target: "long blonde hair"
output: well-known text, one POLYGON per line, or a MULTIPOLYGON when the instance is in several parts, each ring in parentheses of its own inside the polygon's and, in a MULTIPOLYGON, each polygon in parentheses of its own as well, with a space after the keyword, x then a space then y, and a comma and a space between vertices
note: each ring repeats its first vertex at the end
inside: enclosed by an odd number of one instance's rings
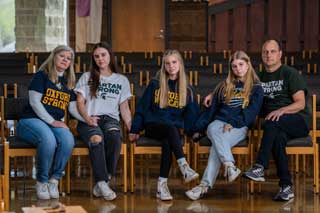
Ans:
POLYGON ((241 51, 237 51, 230 57, 229 64, 229 72, 226 80, 217 86, 215 92, 219 94, 220 98, 222 94, 225 95, 225 100, 227 104, 229 103, 231 98, 232 98, 233 92, 235 88, 235 83, 237 79, 237 76, 233 73, 232 68, 232 62, 237 59, 239 59, 245 61, 248 65, 248 70, 244 77, 243 95, 244 99, 245 100, 249 101, 249 97, 251 93, 251 91, 255 83, 256 84, 260 82, 260 81, 252 65, 250 58, 245 52, 240 50, 241 51))
POLYGON ((180 53, 176 50, 166 50, 163 55, 161 68, 160 71, 160 100, 159 104, 160 108, 164 108, 168 106, 168 94, 169 90, 168 87, 168 83, 169 75, 165 69, 165 63, 167 59, 168 56, 172 56, 173 54, 177 58, 180 65, 180 68, 178 76, 178 86, 179 106, 180 108, 185 107, 187 102, 187 90, 188 84, 183 60, 180 53))
POLYGON ((59 45, 53 50, 52 51, 48 58, 43 62, 39 68, 39 70, 42 70, 47 73, 49 79, 54 83, 58 83, 58 77, 57 72, 55 66, 55 59, 56 55, 63 51, 67 51, 71 53, 71 62, 69 67, 64 72, 64 76, 66 77, 67 81, 67 88, 72 90, 75 86, 76 79, 74 71, 74 59, 75 55, 73 50, 71 47, 64 45, 59 45))

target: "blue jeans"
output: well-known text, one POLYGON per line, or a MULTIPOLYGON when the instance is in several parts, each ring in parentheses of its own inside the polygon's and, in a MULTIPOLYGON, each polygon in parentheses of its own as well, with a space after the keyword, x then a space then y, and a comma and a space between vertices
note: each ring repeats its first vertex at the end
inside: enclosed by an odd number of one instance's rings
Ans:
POLYGON ((72 134, 69 129, 63 128, 56 128, 49 125, 40 119, 36 118, 29 118, 25 119, 21 119, 18 123, 17 128, 17 136, 22 139, 31 144, 37 147, 37 181, 44 183, 48 182, 49 178, 49 172, 51 168, 51 174, 50 178, 53 178, 57 180, 61 178, 63 171, 68 160, 71 155, 74 144, 74 138, 72 134))
POLYGON ((221 163, 230 162, 235 162, 231 151, 232 147, 236 145, 246 137, 248 127, 237 128, 233 128, 228 132, 223 132, 223 127, 227 123, 219 120, 215 120, 207 127, 207 133, 208 137, 212 143, 208 160, 207 166, 203 176, 201 182, 211 187, 211 189, 214 184, 220 169, 221 163))

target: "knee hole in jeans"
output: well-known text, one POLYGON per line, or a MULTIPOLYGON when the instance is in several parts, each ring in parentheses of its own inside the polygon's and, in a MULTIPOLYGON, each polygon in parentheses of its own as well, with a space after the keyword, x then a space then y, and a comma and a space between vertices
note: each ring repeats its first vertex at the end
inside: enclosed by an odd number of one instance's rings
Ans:
POLYGON ((90 143, 100 143, 102 141, 102 137, 99 135, 94 135, 90 137, 90 143))

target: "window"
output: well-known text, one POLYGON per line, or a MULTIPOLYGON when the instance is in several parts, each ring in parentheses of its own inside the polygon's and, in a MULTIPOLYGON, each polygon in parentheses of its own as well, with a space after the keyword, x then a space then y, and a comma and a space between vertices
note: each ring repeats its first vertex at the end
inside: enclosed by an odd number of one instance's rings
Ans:
POLYGON ((15 1, 13 0, 1 0, 0 3, 0 9, 1 7, 0 14, 0 52, 14 52, 15 50, 15 30, 14 32, 15 26, 15 1))

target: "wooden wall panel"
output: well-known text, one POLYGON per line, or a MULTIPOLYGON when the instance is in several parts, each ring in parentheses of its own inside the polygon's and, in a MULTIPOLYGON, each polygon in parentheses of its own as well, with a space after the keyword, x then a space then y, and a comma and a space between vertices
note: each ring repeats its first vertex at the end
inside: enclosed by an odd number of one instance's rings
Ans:
POLYGON ((286 22, 286 36, 285 34, 286 40, 286 51, 289 52, 296 52, 300 50, 300 40, 301 34, 300 36, 301 26, 301 21, 300 23, 301 17, 300 7, 301 9, 300 1, 302 0, 290 0, 290 4, 288 3, 287 2, 286 9, 286 15, 287 13, 286 22))
POLYGON ((177 49, 181 51, 187 50, 198 51, 207 51, 207 27, 208 29, 207 20, 207 3, 191 2, 169 2, 169 29, 168 48, 177 49))
POLYGON ((215 26, 216 26, 213 33, 215 34, 215 50, 213 50, 217 52, 221 52, 224 50, 228 50, 229 48, 228 41, 229 31, 228 33, 229 25, 229 17, 228 10, 227 12, 216 14, 215 19, 215 26))
POLYGON ((253 52, 260 52, 262 43, 264 41, 265 37, 264 27, 265 25, 264 12, 264 1, 258 1, 252 4, 251 4, 249 17, 250 21, 250 30, 249 28, 250 43, 248 51, 253 52))
POLYGON ((241 7, 240 7, 233 10, 233 19, 232 23, 233 27, 230 28, 233 30, 232 34, 232 49, 235 50, 242 50, 246 51, 247 49, 247 7, 245 6, 241 7))
POLYGON ((318 49, 319 47, 319 0, 307 0, 309 1, 305 1, 305 5, 304 6, 305 10, 304 23, 305 28, 304 29, 304 49, 318 49))
POLYGON ((112 45, 114 51, 164 51, 164 37, 160 35, 160 31, 164 29, 164 1, 160 0, 114 0, 112 3, 112 45))
POLYGON ((267 23, 268 24, 267 33, 268 37, 275 38, 281 41, 282 35, 283 35, 282 26, 284 24, 283 21, 283 0, 269 0, 267 6, 268 10, 267 15, 268 18, 267 23))

